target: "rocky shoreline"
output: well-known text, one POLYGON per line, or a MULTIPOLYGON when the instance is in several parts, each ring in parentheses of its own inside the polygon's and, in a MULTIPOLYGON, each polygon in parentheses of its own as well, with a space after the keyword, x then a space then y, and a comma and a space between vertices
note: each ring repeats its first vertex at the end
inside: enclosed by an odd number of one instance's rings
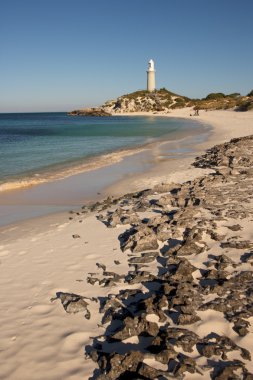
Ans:
MULTIPOLYGON (((108 287, 108 297, 95 297, 88 299, 78 294, 58 292, 55 299, 60 299, 67 313, 83 312, 86 319, 93 318, 88 308, 91 303, 97 305, 97 311, 101 313, 101 325, 104 329, 104 334, 96 337, 85 348, 87 357, 97 363, 98 368, 90 378, 102 380, 131 379, 160 379, 179 378, 226 380, 233 379, 253 380, 253 375, 247 368, 247 363, 251 362, 251 355, 246 343, 252 340, 253 302, 253 243, 248 236, 252 226, 253 205, 253 136, 234 139, 227 143, 215 146, 193 162, 194 167, 213 169, 212 173, 181 184, 163 184, 115 199, 110 198, 89 206, 84 206, 80 212, 72 214, 70 218, 85 218, 86 214, 95 212, 97 218, 109 228, 125 225, 127 230, 119 235, 119 242, 122 252, 128 256, 129 271, 124 275, 109 271, 103 263, 97 263, 97 268, 87 278, 87 286, 108 287), (214 322, 220 319, 224 325, 223 331, 217 334, 214 322), (119 284, 121 289, 114 290, 119 284)), ((117 261, 114 268, 121 264, 117 261)), ((80 235, 73 235, 74 240, 80 235)))
POLYGON ((75 110, 72 111, 67 113, 69 117, 70 116, 96 116, 98 117, 111 116, 111 114, 100 107, 95 107, 91 108, 87 108, 75 110))

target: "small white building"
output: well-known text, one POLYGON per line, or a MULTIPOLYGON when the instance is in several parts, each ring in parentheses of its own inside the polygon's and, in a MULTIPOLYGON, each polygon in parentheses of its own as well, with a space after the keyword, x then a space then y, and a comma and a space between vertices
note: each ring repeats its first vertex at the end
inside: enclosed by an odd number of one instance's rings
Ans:
POLYGON ((154 61, 152 59, 148 62, 147 79, 147 91, 152 92, 155 90, 155 74, 154 61))

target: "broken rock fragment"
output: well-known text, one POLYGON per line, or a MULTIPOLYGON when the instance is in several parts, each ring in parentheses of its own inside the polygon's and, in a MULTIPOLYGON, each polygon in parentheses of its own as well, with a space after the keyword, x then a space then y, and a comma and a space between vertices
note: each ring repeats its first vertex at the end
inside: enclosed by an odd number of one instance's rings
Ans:
POLYGON ((67 313, 72 313, 85 312, 85 317, 86 319, 90 319, 90 313, 88 309, 88 304, 85 300, 85 297, 83 297, 79 295, 71 293, 57 292, 56 297, 51 300, 60 299, 62 304, 64 308, 67 313))

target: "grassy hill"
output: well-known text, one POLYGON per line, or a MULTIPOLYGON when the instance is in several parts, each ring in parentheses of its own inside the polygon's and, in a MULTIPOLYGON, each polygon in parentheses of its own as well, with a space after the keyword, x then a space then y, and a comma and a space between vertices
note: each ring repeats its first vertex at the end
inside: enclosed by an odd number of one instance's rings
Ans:
POLYGON ((165 88, 162 88, 151 93, 145 90, 140 90, 120 96, 115 100, 108 101, 101 107, 107 112, 113 113, 130 112, 169 112, 173 109, 188 107, 194 107, 195 110, 208 110, 229 109, 233 109, 237 111, 245 111, 253 109, 253 89, 247 96, 242 96, 238 93, 234 93, 227 95, 220 93, 211 93, 202 99, 191 99, 185 96, 180 95, 170 91, 165 88))
POLYGON ((212 93, 206 96, 206 98, 193 100, 194 105, 195 109, 204 109, 208 110, 217 109, 215 110, 224 109, 233 109, 236 111, 247 111, 253 108, 253 90, 248 95, 242 96, 238 93, 234 93, 227 95, 220 93, 212 93))

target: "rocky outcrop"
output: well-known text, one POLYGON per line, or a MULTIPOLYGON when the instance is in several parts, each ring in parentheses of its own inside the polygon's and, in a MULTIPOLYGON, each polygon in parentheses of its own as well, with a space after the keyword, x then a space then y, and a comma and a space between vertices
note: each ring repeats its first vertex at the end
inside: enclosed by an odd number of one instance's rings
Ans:
POLYGON ((151 93, 145 90, 141 90, 120 96, 115 99, 107 101, 99 107, 95 108, 87 108, 70 112, 69 115, 98 116, 109 116, 106 114, 114 114, 138 112, 149 112, 155 114, 160 113, 165 114, 171 112, 171 110, 187 107, 192 107, 196 111, 189 114, 192 116, 199 116, 199 110, 208 110, 233 109, 236 111, 247 111, 253 109, 253 98, 252 91, 246 96, 241 96, 237 93, 227 95, 220 93, 213 93, 202 99, 191 99, 185 96, 179 95, 170 91, 165 88, 162 88, 151 93))
POLYGON ((108 116, 112 114, 126 113, 137 112, 150 112, 154 113, 163 112, 170 112, 171 109, 177 108, 181 108, 187 105, 191 101, 188 98, 181 96, 175 94, 165 89, 160 89, 162 90, 157 90, 151 93, 147 91, 138 91, 125 95, 123 95, 114 100, 106 101, 102 106, 94 108, 86 108, 69 112, 68 115, 73 116, 81 115, 82 116, 108 116))
POLYGON ((105 111, 113 113, 138 112, 150 112, 155 113, 164 112, 166 113, 175 108, 182 108, 190 104, 190 99, 186 97, 175 94, 169 91, 164 88, 164 89, 157 90, 151 93, 144 90, 138 91, 118 97, 116 100, 112 100, 108 101, 101 106, 105 111))
MULTIPOLYGON (((94 361, 98 367, 92 378, 101 380, 132 379, 199 378, 223 380, 238 379, 252 380, 253 376, 246 365, 251 361, 251 354, 245 347, 252 338, 253 296, 253 243, 250 239, 249 228, 253 215, 253 173, 252 169, 253 135, 216 146, 195 161, 194 166, 213 168, 213 173, 182 184, 165 185, 97 203, 91 206, 85 206, 81 212, 97 211, 99 220, 110 228, 126 225, 126 230, 118 237, 122 253, 128 257, 129 271, 123 275, 106 271, 105 265, 97 262, 97 268, 102 271, 100 277, 88 276, 87 283, 93 285, 107 286, 113 290, 108 296, 99 299, 102 325, 104 329, 102 336, 96 337, 86 349, 87 357, 94 361), (206 323, 208 314, 223 321, 225 330, 217 332, 215 323, 206 323)), ((61 293, 60 298, 66 311, 87 308, 81 296, 61 293), (68 303, 78 301, 76 306, 68 303)))
POLYGON ((111 113, 108 112, 103 109, 104 108, 99 107, 97 108, 86 108, 72 111, 67 114, 70 116, 95 116, 100 117, 107 116, 111 116, 111 113))
POLYGON ((56 295, 56 297, 51 299, 51 301, 53 301, 59 298, 64 308, 67 313, 72 313, 85 312, 85 317, 86 319, 90 319, 90 313, 88 309, 88 303, 85 301, 85 297, 71 293, 59 292, 56 295))

